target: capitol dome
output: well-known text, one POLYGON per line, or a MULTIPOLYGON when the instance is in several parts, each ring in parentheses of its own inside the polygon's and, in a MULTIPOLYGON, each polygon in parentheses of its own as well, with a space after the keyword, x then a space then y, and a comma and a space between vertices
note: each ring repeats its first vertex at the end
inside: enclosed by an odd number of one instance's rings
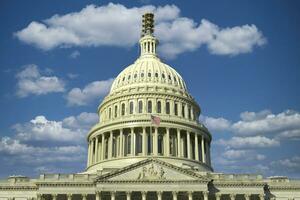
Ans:
POLYGON ((210 153, 211 134, 198 120, 201 111, 200 107, 188 91, 185 82, 178 72, 168 65, 163 63, 159 58, 156 51, 158 41, 153 34, 153 14, 148 13, 143 16, 143 28, 140 41, 140 56, 134 63, 123 70, 116 78, 113 83, 109 93, 98 107, 99 121, 90 131, 87 139, 89 144, 88 153, 88 159, 86 172, 91 173, 99 171, 103 172, 107 172, 127 166, 149 158, 158 158, 164 161, 182 168, 192 168, 201 171, 212 171, 210 153))

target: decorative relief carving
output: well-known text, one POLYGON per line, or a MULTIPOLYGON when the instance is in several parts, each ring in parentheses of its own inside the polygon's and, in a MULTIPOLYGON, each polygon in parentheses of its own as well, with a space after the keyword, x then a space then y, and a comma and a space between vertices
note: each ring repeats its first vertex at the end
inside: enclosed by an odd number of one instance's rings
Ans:
POLYGON ((139 173, 138 180, 157 180, 166 179, 165 175, 165 171, 164 171, 163 167, 154 167, 154 166, 152 163, 148 168, 144 166, 142 169, 143 170, 139 173))

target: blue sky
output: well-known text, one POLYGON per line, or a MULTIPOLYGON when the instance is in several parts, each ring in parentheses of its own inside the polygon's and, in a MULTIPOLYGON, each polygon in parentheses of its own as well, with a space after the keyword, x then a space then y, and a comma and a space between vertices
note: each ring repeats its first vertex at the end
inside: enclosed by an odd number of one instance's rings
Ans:
POLYGON ((0 33, 0 120, 0 178, 15 174, 35 176, 41 173, 69 173, 82 171, 86 164, 86 147, 85 136, 90 126, 97 121, 96 108, 107 93, 114 77, 138 57, 138 40, 140 24, 140 14, 147 10, 155 11, 157 19, 156 34, 160 42, 159 52, 161 59, 177 70, 184 78, 190 91, 202 108, 201 119, 211 131, 213 138, 212 148, 213 166, 216 172, 235 173, 260 173, 265 176, 282 175, 300 179, 300 97, 299 93, 300 77, 300 17, 298 1, 188 1, 156 1, 152 0, 136 1, 0 1, 0 19, 2 27, 0 33))

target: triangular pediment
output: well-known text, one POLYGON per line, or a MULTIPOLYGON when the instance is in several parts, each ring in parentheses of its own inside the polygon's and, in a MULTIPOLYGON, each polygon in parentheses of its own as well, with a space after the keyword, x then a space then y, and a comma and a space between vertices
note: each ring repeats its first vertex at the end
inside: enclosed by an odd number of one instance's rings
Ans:
POLYGON ((183 169, 174 165, 165 162, 158 159, 147 159, 125 167, 117 170, 113 172, 107 174, 101 175, 96 178, 96 182, 106 181, 142 181, 140 182, 147 181, 196 181, 207 182, 211 181, 207 178, 198 174, 187 169, 183 169))

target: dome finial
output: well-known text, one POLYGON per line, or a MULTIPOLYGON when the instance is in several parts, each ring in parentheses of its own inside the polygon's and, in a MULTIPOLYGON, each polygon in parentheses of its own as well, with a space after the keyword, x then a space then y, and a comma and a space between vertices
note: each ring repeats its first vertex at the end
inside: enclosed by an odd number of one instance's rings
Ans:
POLYGON ((158 42, 154 36, 153 34, 154 30, 154 14, 152 13, 145 13, 143 16, 142 22, 142 26, 141 37, 140 42, 141 56, 148 55, 155 56, 156 58, 156 47, 158 43, 158 42))

